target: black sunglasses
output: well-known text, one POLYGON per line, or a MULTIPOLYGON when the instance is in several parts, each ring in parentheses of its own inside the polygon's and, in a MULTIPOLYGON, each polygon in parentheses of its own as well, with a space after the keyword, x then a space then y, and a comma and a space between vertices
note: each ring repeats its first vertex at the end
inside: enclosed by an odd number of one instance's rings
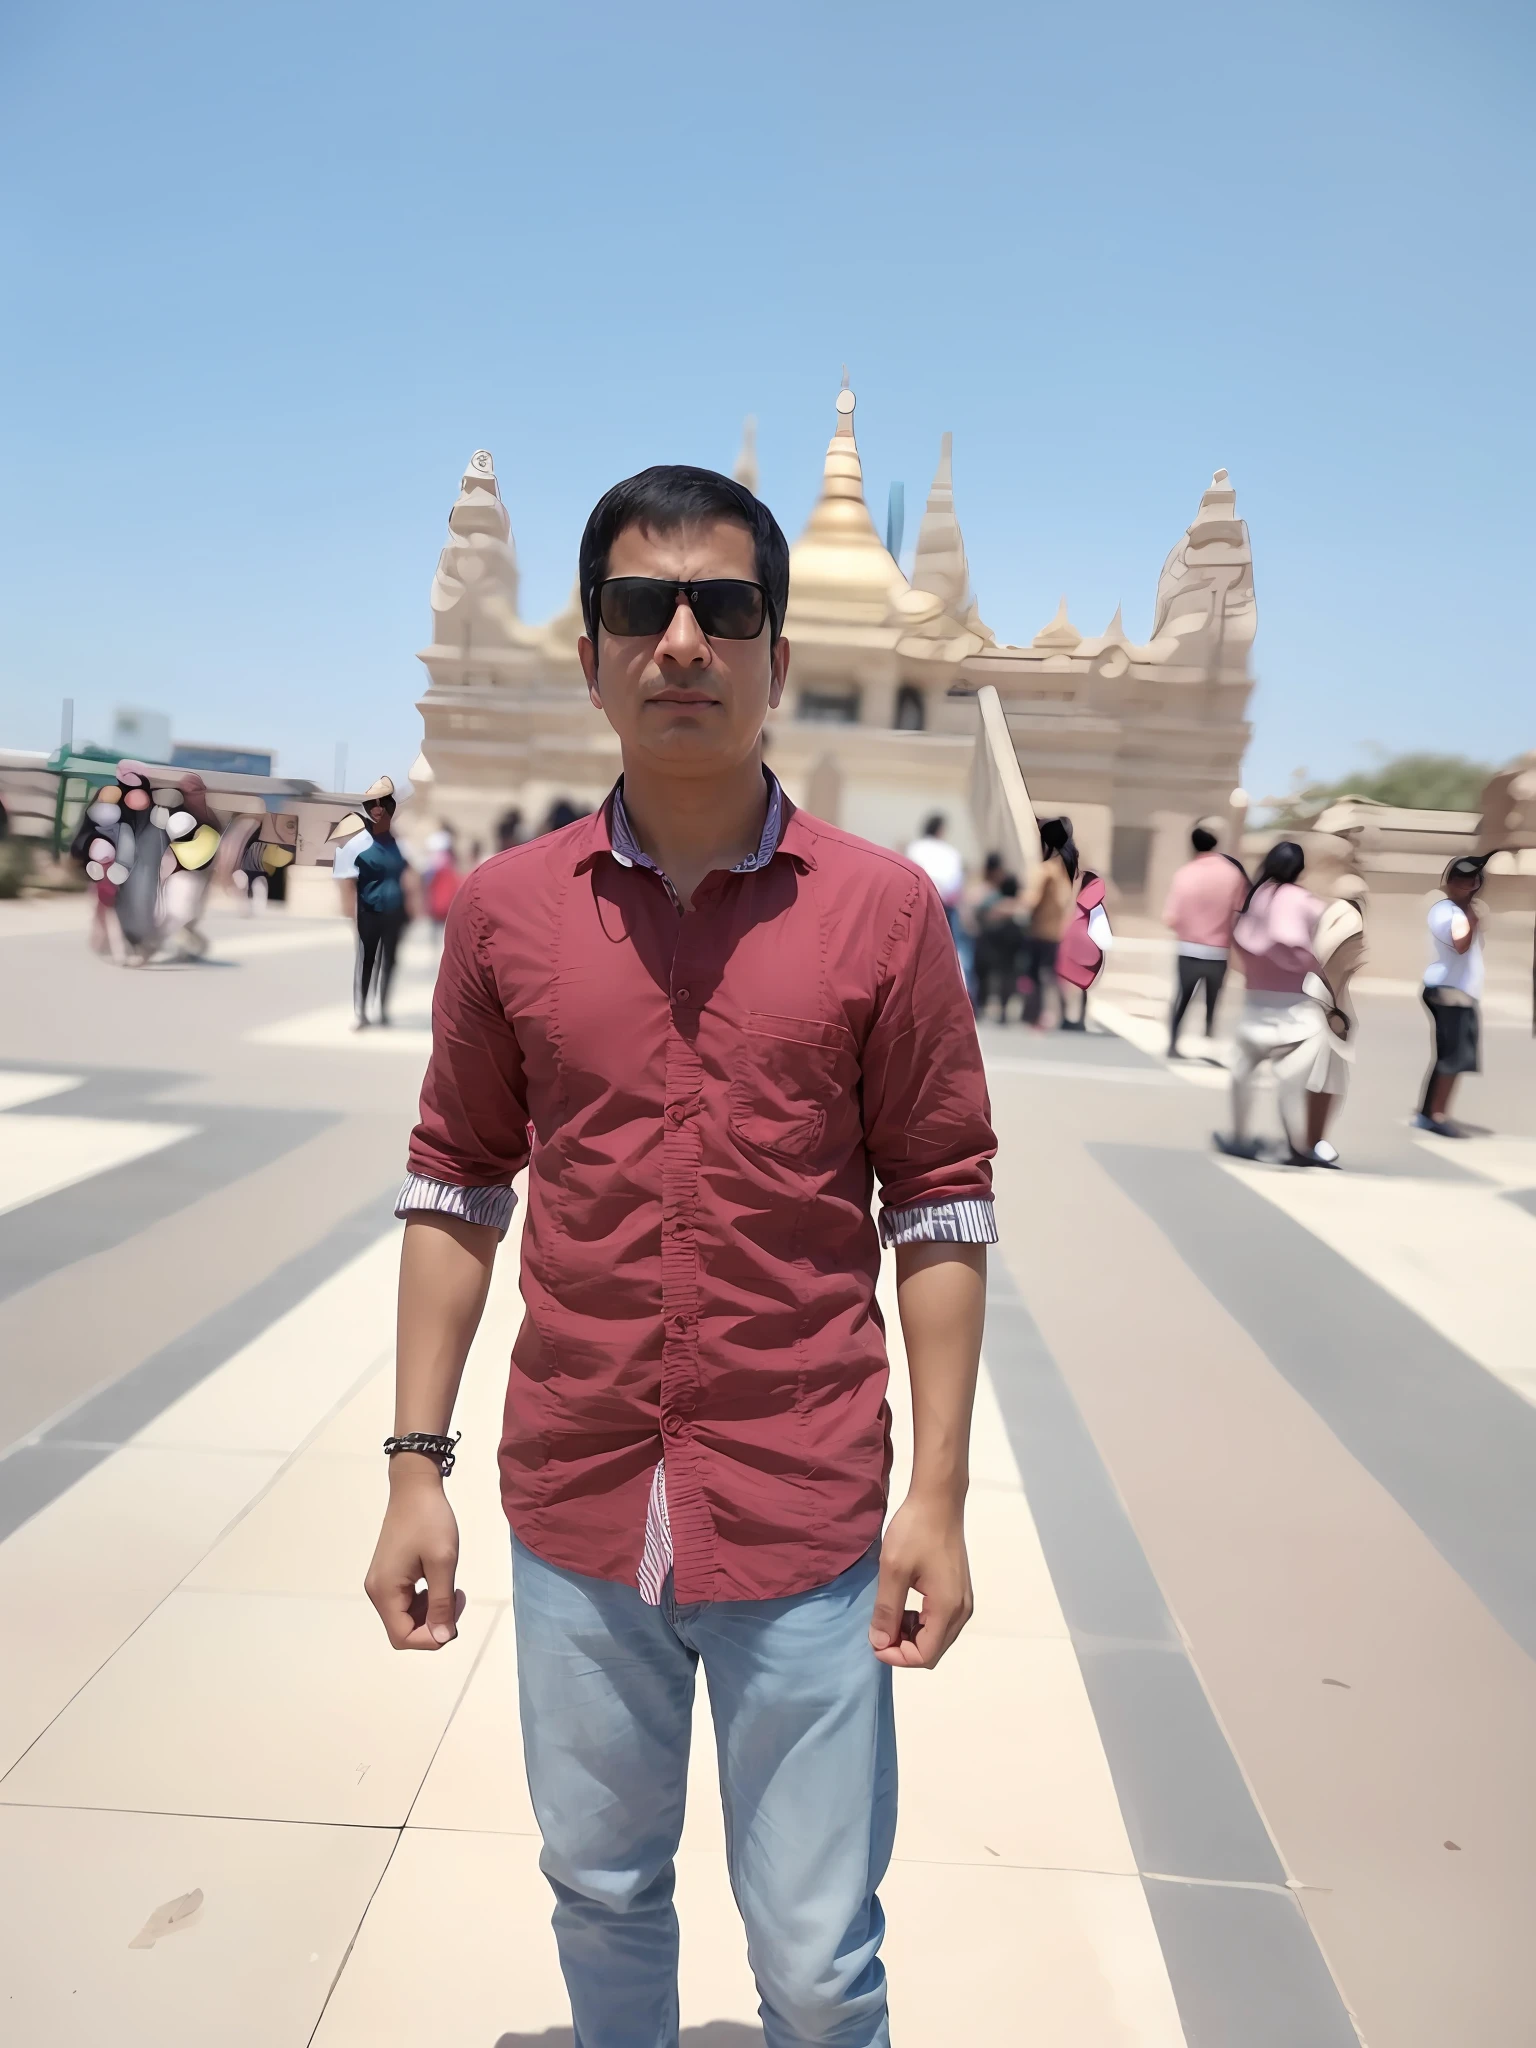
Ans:
POLYGON ((670 627, 680 601, 687 603, 701 632, 710 639, 755 640, 771 615, 766 592, 759 583, 736 579, 713 579, 694 582, 642 577, 616 577, 601 582, 596 592, 598 621, 612 635, 628 637, 658 637, 670 627))

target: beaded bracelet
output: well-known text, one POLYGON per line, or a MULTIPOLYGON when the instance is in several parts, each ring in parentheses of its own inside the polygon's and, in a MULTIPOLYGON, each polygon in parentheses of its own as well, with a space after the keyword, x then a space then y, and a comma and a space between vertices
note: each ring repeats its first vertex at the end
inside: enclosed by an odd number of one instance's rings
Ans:
POLYGON ((391 1458, 402 1452, 418 1452, 435 1458, 444 1479, 451 1474, 455 1461, 455 1447, 461 1439, 462 1431, 451 1436, 419 1432, 411 1432, 401 1436, 391 1436, 384 1441, 383 1448, 387 1457, 391 1458))

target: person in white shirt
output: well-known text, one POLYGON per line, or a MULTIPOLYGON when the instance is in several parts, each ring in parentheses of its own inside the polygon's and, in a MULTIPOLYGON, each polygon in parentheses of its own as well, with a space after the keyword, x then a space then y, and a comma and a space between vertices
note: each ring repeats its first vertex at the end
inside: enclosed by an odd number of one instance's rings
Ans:
POLYGON ((1427 921, 1434 956, 1424 975, 1423 999, 1433 1022, 1433 1055, 1421 1102, 1413 1121, 1417 1129, 1456 1139, 1467 1134, 1447 1116, 1452 1094, 1460 1074, 1480 1071, 1480 1000, 1484 985, 1484 942, 1476 899, 1483 882, 1484 859, 1470 855, 1451 862, 1443 879, 1444 896, 1431 907, 1427 921))
POLYGON ((960 908, 965 882, 964 863, 958 850, 945 838, 946 820, 942 814, 931 814, 924 823, 921 835, 906 848, 906 857, 922 868, 934 882, 952 932, 958 940, 960 932, 960 908))

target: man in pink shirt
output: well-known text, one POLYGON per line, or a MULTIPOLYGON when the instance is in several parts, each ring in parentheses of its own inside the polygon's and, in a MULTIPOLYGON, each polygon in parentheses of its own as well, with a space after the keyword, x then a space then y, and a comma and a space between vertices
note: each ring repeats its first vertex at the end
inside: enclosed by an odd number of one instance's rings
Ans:
POLYGON ((1174 931, 1177 942, 1177 984, 1170 1016, 1169 1058, 1179 1058, 1178 1039, 1182 1019, 1198 987, 1204 988, 1206 1038, 1212 1037, 1214 1014, 1226 974, 1233 927, 1247 895, 1247 876, 1238 862, 1219 852, 1216 834, 1205 825, 1196 825, 1190 838, 1195 857, 1178 869, 1172 879, 1163 912, 1163 922, 1174 931))

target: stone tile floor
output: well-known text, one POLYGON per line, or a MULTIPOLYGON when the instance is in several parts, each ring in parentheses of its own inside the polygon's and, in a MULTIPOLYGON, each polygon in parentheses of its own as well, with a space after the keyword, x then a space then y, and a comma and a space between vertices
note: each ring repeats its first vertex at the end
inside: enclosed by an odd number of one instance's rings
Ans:
MULTIPOLYGON (((1527 1278, 1536 1206, 1536 1096, 1525 1029, 1497 1015, 1465 1112, 1493 1127, 1451 1154, 1405 1129, 1424 1038, 1410 983, 1367 992, 1339 1177, 1228 1167, 1208 1151, 1227 1078, 1217 1063, 1161 1060, 1167 948, 1142 936, 1111 962, 1086 1039, 989 1029, 1003 1235, 969 1506, 978 1616, 938 1675, 899 1680, 904 1814, 886 1898, 897 2044, 1112 2048, 1528 2048, 1536 1796, 1527 1735, 1536 1706, 1529 1525, 1536 1475, 1527 1278)), ((214 951, 228 970, 120 973, 85 953, 79 906, 0 906, 0 969, 39 998, 0 1009, 0 1410, 12 1420, 0 1449, 0 1585, 10 1626, 0 1691, 0 2039, 16 2046, 361 2043, 570 2048, 518 1745, 507 1545, 493 1474, 506 1355, 518 1309, 512 1239, 459 1404, 462 1637, 438 1658, 394 1657, 359 1591, 383 1502, 396 1243, 385 1207, 426 1050, 430 959, 408 952, 393 1033, 346 1031, 347 934, 323 921, 219 921, 214 951)), ((762 2037, 721 1855, 712 1745, 700 1728, 680 1870, 685 2048, 745 2048, 762 2037)))
MULTIPOLYGON (((377 1446, 389 1423, 393 1229, 0 1546, 0 1586, 32 1649, 24 1686, 6 1691, 0 1831, 7 1868, 28 1872, 0 1925, 7 2036, 20 2043, 295 2044, 509 2043, 568 2025, 519 1751, 505 1537, 491 1461, 515 1303, 515 1237, 509 1241, 459 1407, 469 1453, 454 1476, 468 1604, 457 1644, 437 1657, 395 1657, 359 1593, 384 1494, 377 1446), (130 1945, 159 1910, 194 1893, 199 1902, 145 1947, 130 1945)), ((888 1903, 894 2009, 904 2037, 1174 2048, 1184 2037, 1080 1672, 990 1390, 981 1404, 973 1539, 980 1604, 977 1622, 935 1677, 899 1680, 904 1808, 888 1903)), ((685 2026, 730 2022, 754 2039, 756 2001, 725 1869, 703 1694, 679 1884, 685 2026)))

